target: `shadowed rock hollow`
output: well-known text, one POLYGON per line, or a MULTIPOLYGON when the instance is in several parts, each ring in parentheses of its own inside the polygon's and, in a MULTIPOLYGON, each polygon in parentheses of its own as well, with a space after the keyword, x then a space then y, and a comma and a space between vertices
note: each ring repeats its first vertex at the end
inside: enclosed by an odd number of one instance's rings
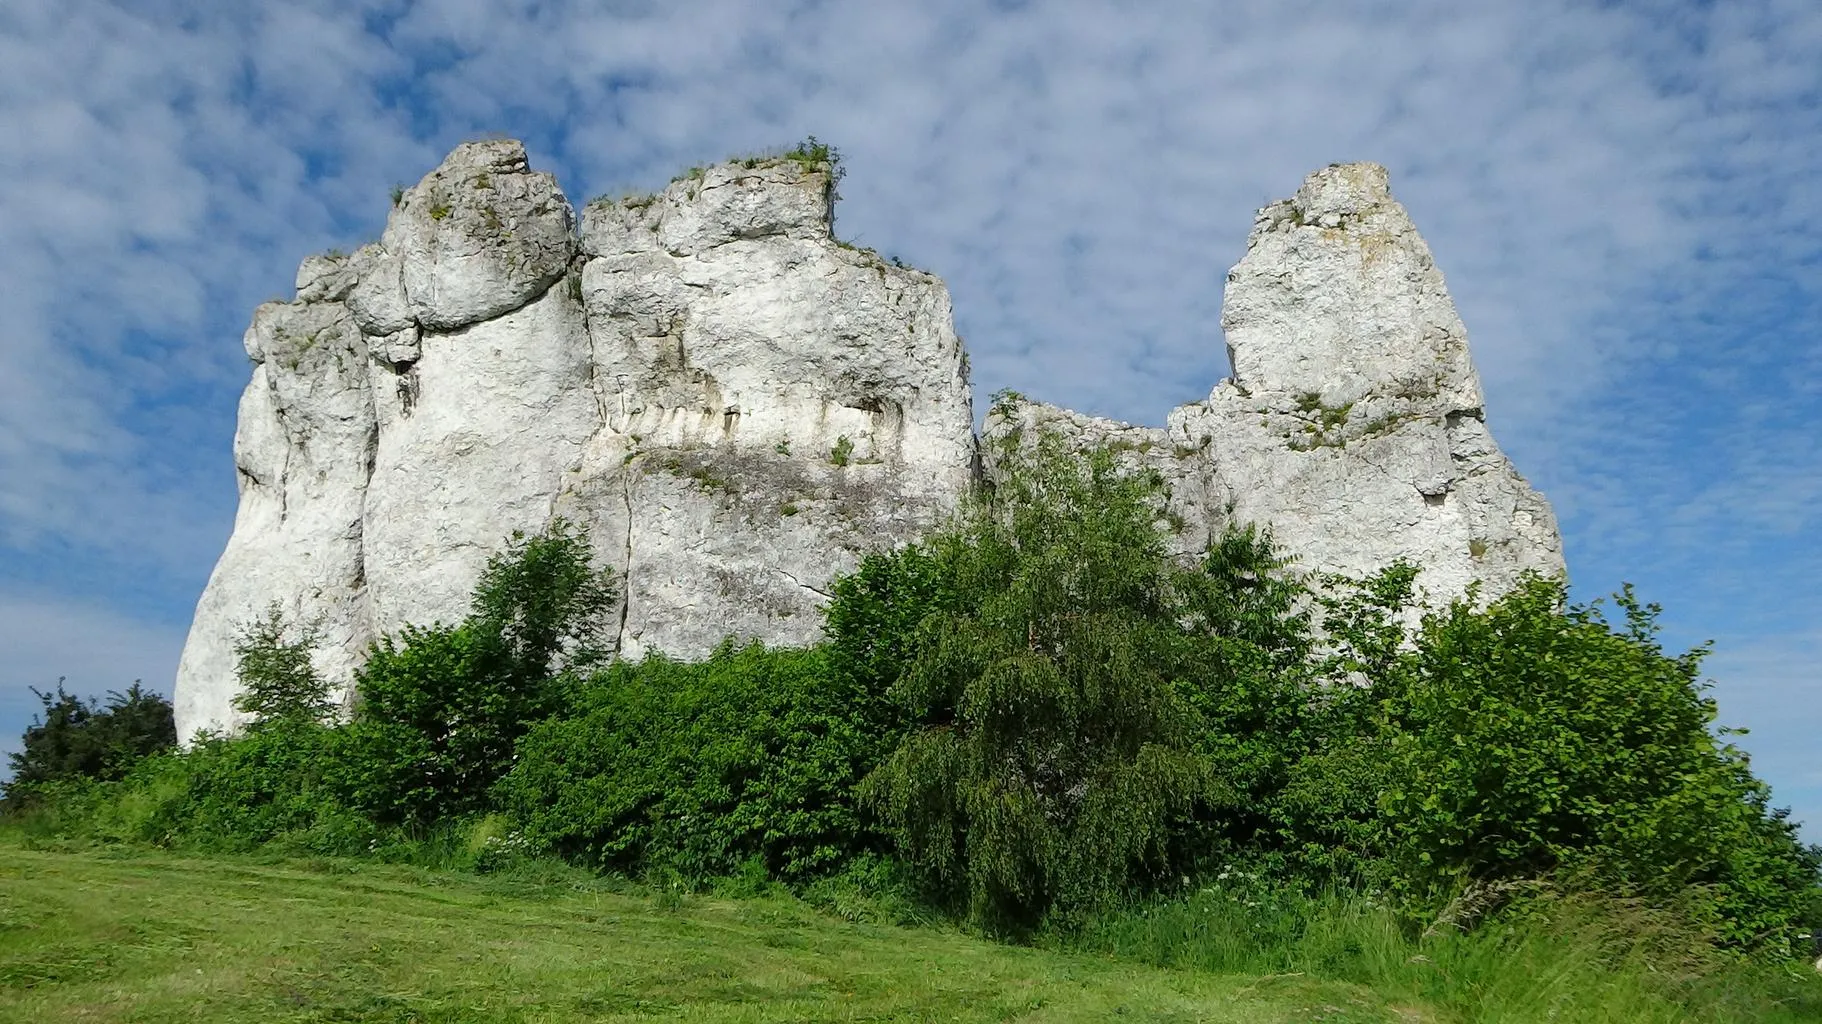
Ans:
MULTIPOLYGON (((660 194, 589 204, 577 218, 552 175, 530 170, 522 144, 501 140, 463 144, 398 201, 380 241, 346 258, 310 257, 299 270, 295 300, 259 306, 244 340, 254 366, 234 438, 241 500, 233 534, 203 593, 179 669, 175 700, 179 734, 237 726, 234 632, 270 602, 325 630, 317 665, 345 694, 367 644, 404 624, 460 620, 479 570, 513 530, 537 531, 558 515, 580 525, 621 580, 620 652, 701 656, 727 635, 798 645, 816 641, 825 586, 868 550, 911 541, 951 513, 979 467, 966 360, 941 280, 833 240, 830 167, 792 158, 734 161, 675 182, 660 194)), ((1171 411, 1165 429, 1134 427, 1017 399, 989 411, 987 434, 1025 439, 1048 427, 1088 442, 1112 442, 1165 474, 1189 551, 1230 518, 1268 525, 1308 568, 1365 572, 1404 556, 1423 566, 1420 584, 1437 600, 1459 595, 1477 578, 1488 595, 1504 592, 1525 568, 1561 572, 1561 546, 1548 503, 1525 484, 1488 435, 1464 330, 1428 252, 1376 164, 1351 164, 1312 173, 1295 196, 1262 209, 1242 260, 1229 274, 1223 321, 1235 373, 1203 401, 1171 411)))

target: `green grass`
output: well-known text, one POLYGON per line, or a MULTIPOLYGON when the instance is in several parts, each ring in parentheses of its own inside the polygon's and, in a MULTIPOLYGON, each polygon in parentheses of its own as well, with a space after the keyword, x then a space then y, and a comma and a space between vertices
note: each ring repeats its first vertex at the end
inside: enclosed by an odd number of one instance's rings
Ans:
POLYGON ((1822 1020, 1822 983, 1806 963, 1755 962, 1720 952, 1676 914, 1626 899, 1540 890, 1523 917, 1488 923, 1469 931, 1447 926, 1420 928, 1364 896, 1345 892, 1310 898, 1243 884, 1235 889, 1206 889, 1196 896, 1092 922, 1071 945, 1127 960, 1211 973, 1302 974, 1353 983, 1403 1004, 1426 1007, 1440 1019, 1506 1024, 1554 1021, 1621 1022, 1647 1024, 1701 1021, 1765 1024, 1822 1020))
POLYGON ((1157 968, 1103 957, 1010 947, 940 929, 848 924, 786 897, 733 900, 670 896, 562 870, 480 876, 359 862, 199 858, 128 848, 35 849, 0 840, 0 1021, 538 1022, 668 1020, 711 1021, 1386 1021, 1447 1019, 1382 999, 1364 987, 1301 976, 1249 976, 1157 968))
POLYGON ((1019 948, 936 926, 908 928, 843 921, 783 894, 736 899, 685 895, 539 862, 490 875, 367 861, 246 856, 197 857, 136 847, 60 844, 0 830, 0 1021, 540 1022, 666 1020, 766 1022, 820 1020, 1024 1021, 1635 1022, 1789 1022, 1822 1020, 1822 983, 1801 964, 1781 968, 1692 953, 1685 935, 1660 915, 1611 901, 1564 901, 1546 921, 1416 937, 1388 911, 1356 896, 1275 900, 1261 892, 1219 890, 1094 922, 1064 948, 1019 948))

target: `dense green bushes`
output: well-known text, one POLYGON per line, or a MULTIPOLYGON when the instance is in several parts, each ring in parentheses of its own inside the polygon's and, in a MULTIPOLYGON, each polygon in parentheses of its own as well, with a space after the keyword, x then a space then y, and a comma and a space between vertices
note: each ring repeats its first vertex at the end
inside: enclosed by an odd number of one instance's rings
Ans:
POLYGON ((941 587, 909 588, 908 604, 929 608, 908 631, 899 621, 902 670, 887 692, 914 725, 864 790, 928 888, 993 928, 1031 929, 1054 911, 1068 915, 1192 873, 1209 850, 1220 829, 1196 826, 1220 819, 1252 788, 1257 746, 1272 743, 1255 732, 1284 696, 1265 671, 1271 655, 1242 630, 1220 637, 1205 625, 1216 617, 1272 619, 1290 610, 1249 606, 1239 581, 1272 567, 1261 548, 1228 545, 1234 587, 1214 587, 1206 575, 1171 559, 1155 523, 1163 516, 1163 490, 1155 479, 1121 471, 1110 452, 1075 460, 1046 445, 1028 467, 967 513, 955 530, 897 556, 906 566, 894 579, 939 578, 941 587))
POLYGON ((20 750, 8 755, 11 780, 5 786, 4 806, 15 807, 35 801, 37 793, 57 784, 78 780, 112 780, 124 776, 141 758, 176 745, 172 706, 162 696, 145 691, 137 681, 124 692, 111 692, 105 705, 65 693, 61 681, 54 692, 31 691, 43 707, 23 735, 20 750))
POLYGON ((349 730, 358 774, 351 780, 350 801, 384 822, 427 827, 446 817, 485 812, 490 788, 511 766, 517 741, 537 723, 564 710, 579 676, 610 656, 605 622, 616 600, 612 583, 591 565, 590 547, 577 531, 559 519, 546 534, 513 536, 505 552, 491 559, 475 588, 470 616, 456 626, 406 627, 399 636, 379 639, 357 677, 357 712, 349 730))
POLYGON ((1441 882, 1546 876, 1566 870, 1659 900, 1686 899, 1732 943, 1748 944, 1798 929, 1810 908, 1801 896, 1817 882, 1817 851, 1805 849, 1782 814, 1768 811, 1769 789, 1752 776, 1744 754, 1709 731, 1717 712, 1698 675, 1703 648, 1669 657, 1656 642, 1655 607, 1641 605, 1628 590, 1616 596, 1624 624, 1609 624, 1597 606, 1570 605, 1561 581, 1532 578, 1482 612, 1461 603, 1426 619, 1415 649, 1382 689, 1394 762, 1383 804, 1407 876, 1441 882))
POLYGON ((184 754, 166 753, 143 762, 109 800, 106 790, 98 792, 93 829, 106 838, 216 851, 246 851, 278 840, 298 850, 347 855, 366 853, 378 830, 367 818, 348 809, 342 799, 348 750, 343 732, 314 724, 288 723, 252 731, 238 738, 206 737, 184 754))
POLYGON ((946 530, 915 546, 870 556, 832 588, 826 643, 805 652, 725 645, 702 663, 612 661, 607 625, 615 594, 573 529, 514 539, 484 574, 464 622, 409 628, 376 644, 359 676, 352 720, 335 725, 299 633, 271 615, 243 635, 244 708, 260 716, 245 735, 146 759, 122 778, 61 788, 56 829, 104 837, 232 849, 262 843, 344 854, 438 841, 483 868, 511 858, 554 854, 596 869, 660 873, 695 885, 718 875, 825 888, 835 875, 886 888, 908 874, 928 903, 1005 934, 1103 934, 1129 905, 1162 906, 1243 875, 1282 894, 1340 892, 1375 901, 1403 927, 1537 910, 1532 894, 1598 891, 1672 917, 1724 947, 1784 951, 1817 912, 1818 863, 1714 724, 1695 653, 1667 655, 1655 641, 1655 609, 1620 594, 1623 623, 1569 602, 1561 582, 1534 578, 1484 608, 1468 600, 1427 614, 1412 635, 1414 567, 1397 564, 1366 580, 1325 579, 1314 589, 1261 534, 1233 528, 1194 561, 1171 555, 1163 486, 1104 451, 1079 459, 1042 440, 946 530))
POLYGON ((616 664, 590 681, 569 713, 536 727, 518 745, 518 762, 496 788, 497 805, 519 822, 531 843, 591 866, 636 872, 662 868, 693 880, 733 874, 755 859, 768 876, 797 882, 842 866, 856 854, 880 849, 880 838, 854 806, 853 787, 879 756, 880 738, 861 728, 846 690, 834 682, 822 651, 775 651, 758 646, 724 646, 703 662, 691 665, 655 655, 638 664, 616 664))

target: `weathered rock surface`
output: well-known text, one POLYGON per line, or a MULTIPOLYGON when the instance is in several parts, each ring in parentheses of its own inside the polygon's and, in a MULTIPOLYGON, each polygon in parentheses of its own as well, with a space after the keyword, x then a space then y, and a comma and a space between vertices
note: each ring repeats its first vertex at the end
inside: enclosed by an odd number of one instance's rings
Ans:
POLYGON ((1170 482, 1184 550, 1198 550, 1224 520, 1265 525, 1306 570, 1363 575, 1404 557, 1420 565, 1419 587, 1434 602, 1461 596, 1476 579, 1487 597, 1507 592, 1524 571, 1564 572, 1561 544, 1551 507, 1517 473, 1486 430, 1480 382, 1470 360, 1466 333, 1427 247, 1388 188, 1385 168, 1365 163, 1331 166, 1310 175, 1295 196, 1261 209, 1241 260, 1228 274, 1222 320, 1235 376, 1218 383, 1207 400, 1171 411, 1165 429, 1134 428, 1019 400, 992 411, 985 426, 990 437, 1070 420, 1065 432, 1139 453, 1170 482))
MULTIPOLYGON (((345 690, 368 642, 404 624, 459 620, 478 572, 514 529, 537 530, 559 515, 581 525, 622 583, 620 651, 700 656, 728 635, 791 645, 815 641, 827 584, 867 550, 911 540, 950 514, 978 467, 965 359, 942 282, 833 240, 829 168, 791 159, 732 162, 675 182, 661 194, 588 205, 579 224, 552 177, 531 171, 518 142, 490 141, 463 145, 397 203, 381 240, 346 258, 312 257, 299 269, 295 301, 261 306, 245 341, 256 368, 241 405, 235 448, 242 497, 234 533, 200 601, 177 681, 178 733, 236 727, 233 641, 238 627, 276 600, 290 617, 323 625, 318 667, 345 690)), ((1156 428, 1130 426, 1018 400, 989 413, 987 432, 1054 430, 1083 444, 1106 443, 1166 476, 1184 550, 1195 550, 1230 517, 1266 524, 1312 568, 1367 572, 1399 556, 1417 560, 1433 597, 1456 596, 1476 578, 1498 594, 1525 568, 1562 569, 1550 507, 1518 477, 1487 433, 1464 332, 1426 248, 1373 164, 1317 171, 1293 199, 1266 207, 1230 280, 1223 317, 1236 375, 1156 428)))
POLYGON ((460 620, 478 572, 513 530, 538 530, 559 514, 582 526, 622 582, 621 650, 699 656, 729 635, 803 644, 818 638, 824 587, 869 548, 910 540, 948 514, 969 484, 974 456, 971 397, 946 291, 940 280, 833 241, 828 168, 787 159, 734 163, 673 184, 663 194, 589 206, 578 237, 570 207, 550 176, 531 172, 517 142, 464 144, 397 203, 381 241, 344 260, 313 257, 300 268, 295 301, 261 307, 246 342, 257 367, 242 403, 236 441, 242 500, 235 532, 203 595, 178 674, 179 732, 236 727, 233 641, 237 628, 275 599, 292 619, 324 624, 318 667, 345 689, 368 642, 407 623, 460 620))

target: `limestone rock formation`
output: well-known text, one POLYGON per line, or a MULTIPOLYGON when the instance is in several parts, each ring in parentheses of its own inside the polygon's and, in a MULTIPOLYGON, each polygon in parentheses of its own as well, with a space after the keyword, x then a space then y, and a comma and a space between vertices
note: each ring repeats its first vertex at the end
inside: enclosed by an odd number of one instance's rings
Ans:
POLYGON ((260 307, 246 341, 255 369, 241 406, 235 446, 242 501, 234 533, 203 594, 179 670, 175 702, 180 734, 235 728, 235 630, 275 599, 290 619, 323 625, 317 667, 344 689, 370 640, 405 624, 459 620, 478 572, 513 530, 538 530, 559 514, 580 525, 621 578, 621 652, 700 656, 728 635, 802 644, 818 638, 823 588, 868 549, 910 540, 948 514, 969 484, 974 452, 971 393, 945 287, 934 276, 892 265, 832 239, 830 168, 794 159, 737 162, 673 184, 663 194, 589 205, 577 234, 571 210, 551 176, 530 171, 518 142, 464 144, 397 203, 381 241, 345 259, 314 257, 300 269, 296 299, 260 307))
MULTIPOLYGON (((621 582, 620 653, 700 656, 728 635, 790 645, 815 641, 827 584, 868 550, 912 540, 951 513, 979 467, 966 362, 942 282, 833 239, 831 167, 803 158, 744 160, 693 173, 656 195, 590 203, 577 219, 552 176, 530 170, 522 145, 506 140, 464 144, 397 202, 381 240, 347 257, 311 257, 299 270, 294 301, 261 305, 245 338, 254 367, 234 441, 241 496, 234 532, 201 598, 176 681, 178 733, 234 728, 236 630, 275 600, 290 618, 322 625, 318 666, 344 693, 369 642, 407 623, 459 620, 478 572, 513 530, 538 530, 560 515, 582 527, 621 582)), ((1159 428, 1135 427, 1018 400, 990 412, 987 432, 1052 430, 1085 443, 1107 443, 1166 475, 1189 552, 1230 517, 1266 524, 1312 568, 1365 572, 1401 556, 1418 560, 1432 597, 1456 596, 1475 578, 1498 594, 1525 568, 1561 571, 1560 546, 1548 505, 1519 478, 1487 434, 1464 332, 1427 251, 1375 165, 1342 165, 1312 174, 1295 198, 1266 207, 1230 280, 1223 316, 1236 376, 1159 428)))
POLYGON ((1114 443, 1160 471, 1171 486, 1182 548, 1194 552, 1224 520, 1265 525, 1305 570, 1363 575, 1404 557, 1420 565, 1419 588, 1434 603, 1461 596, 1476 579, 1487 597, 1505 593, 1525 570, 1564 572, 1560 539, 1550 505, 1515 472, 1486 429, 1481 387, 1469 356, 1466 332, 1423 240, 1389 190, 1384 167, 1364 163, 1331 166, 1309 175, 1295 196, 1260 210, 1243 258, 1228 274, 1222 319, 1234 375, 1218 383, 1207 400, 1174 409, 1162 430, 1128 426, 1018 400, 992 410, 985 425, 990 438, 1049 427, 1091 443, 1114 443))

